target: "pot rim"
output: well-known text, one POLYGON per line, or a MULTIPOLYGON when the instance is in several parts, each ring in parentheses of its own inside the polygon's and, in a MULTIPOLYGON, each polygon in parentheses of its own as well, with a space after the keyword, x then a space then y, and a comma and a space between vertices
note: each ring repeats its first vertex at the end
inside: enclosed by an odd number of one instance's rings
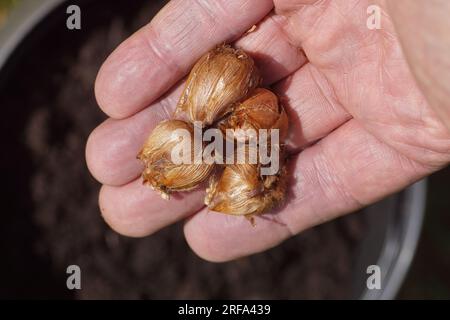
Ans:
POLYGON ((11 12, 11 14, 7 17, 6 22, 0 29, 0 73, 11 55, 17 47, 24 39, 34 27, 38 25, 43 19, 59 5, 66 0, 43 0, 39 1, 31 0, 21 0, 11 12))
POLYGON ((389 218, 385 239, 380 253, 377 262, 381 269, 383 282, 380 290, 366 288, 362 293, 361 300, 388 300, 395 299, 402 286, 410 268, 417 248, 422 230, 426 204, 427 180, 424 179, 417 182, 399 193, 401 204, 404 205, 393 213, 389 218))

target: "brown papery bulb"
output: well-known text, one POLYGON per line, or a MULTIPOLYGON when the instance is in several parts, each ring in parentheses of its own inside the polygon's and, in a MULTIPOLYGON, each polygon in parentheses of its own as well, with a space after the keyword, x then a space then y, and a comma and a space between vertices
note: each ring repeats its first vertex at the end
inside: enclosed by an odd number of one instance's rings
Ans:
MULTIPOLYGON (((286 138, 288 131, 288 118, 284 109, 279 103, 278 98, 274 93, 267 89, 261 88, 256 88, 247 99, 237 105, 232 114, 226 119, 219 124, 220 129, 225 132, 226 129, 240 129, 244 130, 253 129, 258 133, 258 129, 278 129, 280 141, 282 141, 286 138)), ((237 132, 233 135, 236 140, 244 140, 244 137, 240 137, 237 132)), ((269 131, 267 135, 271 135, 269 131)))
POLYGON ((171 192, 176 191, 187 191, 193 189, 207 179, 213 169, 213 165, 204 163, 194 164, 194 130, 192 125, 179 120, 166 120, 157 125, 144 144, 142 150, 138 153, 138 158, 144 163, 145 167, 142 175, 144 183, 150 186, 155 190, 159 192, 163 198, 168 199, 171 192), (192 164, 175 164, 172 160, 172 149, 181 143, 188 143, 192 145, 190 147, 192 164), (190 141, 182 140, 179 135, 173 134, 176 129, 185 129, 191 136, 190 141))
POLYGON ((236 164, 226 166, 220 176, 216 176, 211 179, 210 184, 206 191, 205 203, 211 210, 222 213, 234 215, 243 215, 249 217, 269 211, 279 205, 285 199, 286 185, 286 170, 283 166, 277 175, 265 176, 260 176, 260 166, 256 164, 236 164))
POLYGON ((210 125, 231 111, 234 104, 247 96, 249 92, 260 84, 261 78, 252 58, 243 51, 224 45, 215 48, 204 55, 200 59, 194 66, 187 80, 184 91, 179 101, 176 114, 178 114, 182 111, 186 112, 191 122, 198 121, 205 126, 210 125))

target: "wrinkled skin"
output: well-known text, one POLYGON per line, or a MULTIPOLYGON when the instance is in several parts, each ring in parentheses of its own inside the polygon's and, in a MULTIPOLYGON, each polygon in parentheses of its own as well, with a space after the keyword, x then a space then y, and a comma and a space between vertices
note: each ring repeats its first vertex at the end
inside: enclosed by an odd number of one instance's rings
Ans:
POLYGON ((388 1, 388 7, 393 15, 393 20, 402 42, 406 58, 408 59, 412 70, 415 74, 421 88, 426 95, 431 106, 444 121, 450 130, 450 38, 449 34, 450 26, 450 19, 447 18, 450 11, 450 1, 444 0, 429 0, 424 7, 424 2, 420 0, 399 0, 397 1, 388 1))
MULTIPOLYGON (((444 115, 450 107, 430 98, 431 107, 419 89, 404 57, 384 1, 379 2, 383 10, 381 30, 369 30, 366 26, 368 1, 344 0, 323 1, 305 0, 189 1, 175 0, 166 6, 150 23, 122 44, 107 60, 100 70, 96 84, 96 95, 100 106, 111 118, 97 128, 91 135, 87 145, 87 163, 94 176, 102 183, 99 202, 104 219, 118 232, 131 236, 145 236, 181 219, 185 219, 184 233, 189 244, 198 255, 212 261, 224 261, 265 250, 301 231, 372 203, 407 186, 447 165, 450 160, 450 135, 444 115), (181 92, 179 87, 172 88, 190 69, 200 56, 215 45, 229 40, 253 55, 266 85, 273 84, 273 89, 282 99, 290 120, 291 132, 289 146, 292 150, 305 150, 290 159, 289 170, 292 177, 288 202, 273 217, 282 223, 275 223, 269 219, 257 219, 253 228, 244 218, 207 212, 203 205, 203 192, 193 192, 167 202, 142 185, 139 175, 143 167, 134 159, 146 136, 157 123, 173 111, 181 92), (253 33, 244 33, 255 24, 259 25, 253 33)), ((410 62, 423 63, 412 56, 410 62)), ((429 88, 423 92, 430 96, 429 88)), ((400 17, 395 23, 403 23, 400 17)))

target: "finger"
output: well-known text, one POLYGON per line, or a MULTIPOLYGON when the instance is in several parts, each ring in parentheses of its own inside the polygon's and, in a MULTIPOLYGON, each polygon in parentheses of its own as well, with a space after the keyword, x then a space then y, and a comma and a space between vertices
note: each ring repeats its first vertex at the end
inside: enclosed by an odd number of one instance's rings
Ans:
MULTIPOLYGON (((86 157, 89 169, 95 178, 103 184, 112 185, 121 185, 129 182, 138 177, 143 168, 136 159, 136 155, 139 151, 145 139, 151 131, 161 120, 169 117, 175 107, 181 92, 183 84, 180 84, 164 97, 149 107, 129 118, 121 120, 108 120, 93 131, 88 140, 86 150, 86 157)), ((275 80, 283 78, 301 67, 305 62, 305 58, 297 48, 290 46, 280 33, 280 29, 274 27, 275 22, 271 17, 261 22, 256 30, 240 39, 237 45, 254 55, 259 68, 263 74, 270 74, 270 79, 275 80)))
POLYGON ((321 67, 328 68, 345 65, 349 66, 356 61, 361 61, 355 57, 367 56, 367 51, 376 49, 375 43, 393 30, 390 19, 383 11, 383 6, 377 6, 381 9, 382 29, 368 28, 368 22, 369 18, 368 9, 372 2, 365 0, 342 0, 328 1, 306 0, 274 0, 275 10, 279 17, 280 24, 293 45, 302 47, 310 61, 321 67))
POLYGON ((184 231, 187 240, 192 249, 202 258, 212 261, 226 261, 268 249, 278 244, 290 236, 316 225, 325 222, 374 202, 414 182, 428 173, 426 168, 409 160, 378 140, 368 133, 355 120, 351 120, 318 143, 302 152, 291 162, 290 173, 292 177, 292 185, 286 205, 272 217, 281 223, 276 223, 257 218, 255 228, 243 217, 229 216, 203 210, 187 221, 184 231))
POLYGON ((198 0, 194 1, 182 0, 173 0, 166 5, 149 24, 141 29, 123 43, 114 51, 101 68, 96 81, 95 91, 98 103, 104 112, 113 118, 124 118, 134 114, 150 104, 178 81, 186 74, 192 64, 205 52, 215 45, 238 37, 265 16, 272 8, 272 1, 266 0, 233 1, 223 0, 214 1, 198 0))
POLYGON ((162 199, 160 195, 153 191, 147 186, 142 184, 141 180, 136 180, 126 185, 117 187, 109 186, 102 186, 99 197, 99 205, 103 218, 114 230, 123 235, 134 237, 142 237, 153 233, 160 229, 200 210, 203 206, 204 190, 199 190, 186 193, 178 193, 174 195, 168 200, 162 199))
POLYGON ((269 14, 265 19, 258 24, 256 30, 245 35, 235 43, 235 46, 243 49, 252 56, 260 71, 263 79, 264 85, 270 85, 290 74, 305 64, 307 60, 302 50, 298 47, 291 45, 283 30, 278 23, 279 17, 273 14, 269 14))

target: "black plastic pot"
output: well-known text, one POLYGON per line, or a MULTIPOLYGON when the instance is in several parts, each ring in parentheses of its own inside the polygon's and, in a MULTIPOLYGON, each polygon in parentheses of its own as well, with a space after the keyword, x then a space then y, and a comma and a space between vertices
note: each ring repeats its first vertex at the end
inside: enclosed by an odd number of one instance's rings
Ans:
MULTIPOLYGON (((395 297, 404 279, 412 260, 420 234, 424 212, 426 188, 426 182, 422 181, 401 192, 365 209, 368 220, 369 229, 365 238, 359 249, 359 257, 353 271, 354 276, 352 281, 353 297, 363 299, 391 299, 395 297), (367 274, 366 270, 369 265, 380 265, 382 276, 382 288, 378 290, 369 290, 366 285, 367 274)), ((64 12, 61 6, 70 5, 70 1, 58 0, 47 0, 43 1, 23 0, 18 7, 12 14, 6 25, 0 31, 0 93, 17 66, 24 62, 27 56, 33 55, 33 47, 39 45, 40 37, 51 37, 52 28, 64 28, 60 23, 55 25, 54 20, 62 21, 65 17, 55 17, 55 12, 64 12)), ((81 1, 82 5, 96 1, 81 1)), ((49 61, 43 62, 43 67, 49 61)), ((2 106, 3 110, 9 106, 2 106)))

